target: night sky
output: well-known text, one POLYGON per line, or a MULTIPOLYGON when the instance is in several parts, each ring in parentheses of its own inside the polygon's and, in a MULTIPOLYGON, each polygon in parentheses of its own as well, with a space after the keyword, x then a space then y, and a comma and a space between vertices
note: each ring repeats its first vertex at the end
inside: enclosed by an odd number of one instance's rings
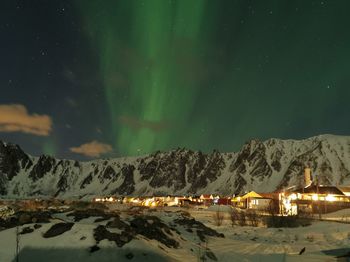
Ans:
POLYGON ((267 139, 272 137, 298 139, 326 133, 350 136, 350 0, 313 1, 309 0, 244 0, 238 1, 172 0, 83 0, 79 1, 37 0, 23 1, 5 0, 1 2, 0 29, 0 140, 17 143, 27 152, 34 155, 49 154, 62 158, 84 159, 140 155, 156 151, 182 147, 209 152, 215 149, 226 152, 236 151, 251 138, 267 139))

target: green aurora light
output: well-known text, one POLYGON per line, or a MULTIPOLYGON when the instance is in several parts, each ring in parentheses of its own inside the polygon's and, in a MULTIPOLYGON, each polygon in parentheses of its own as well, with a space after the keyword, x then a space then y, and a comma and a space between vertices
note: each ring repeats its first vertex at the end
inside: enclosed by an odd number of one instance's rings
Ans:
POLYGON ((100 65, 100 73, 104 83, 106 99, 109 107, 115 148, 127 154, 134 154, 138 151, 147 152, 168 147, 172 140, 187 131, 188 116, 199 86, 193 79, 200 64, 200 56, 205 50, 205 42, 208 35, 206 31, 205 11, 208 6, 207 1, 189 1, 185 0, 177 1, 150 0, 145 2, 131 1, 112 2, 101 7, 97 2, 91 2, 81 1, 81 7, 89 33, 98 50, 100 65), (141 125, 136 128, 119 120, 126 117, 137 121, 151 123, 168 128, 167 132, 162 132, 162 128, 156 129, 141 125), (103 11, 96 15, 93 11, 98 8, 103 11), (120 103, 120 97, 125 97, 125 102, 120 103), (125 58, 130 61, 120 61, 125 58), (120 78, 128 80, 123 82, 120 78))

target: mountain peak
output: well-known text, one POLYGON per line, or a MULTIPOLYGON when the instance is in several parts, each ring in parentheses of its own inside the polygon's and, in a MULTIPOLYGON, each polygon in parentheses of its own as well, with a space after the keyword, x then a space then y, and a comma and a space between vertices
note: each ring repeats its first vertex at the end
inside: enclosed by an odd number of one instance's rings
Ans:
POLYGON ((274 138, 263 141, 253 139, 246 143, 239 152, 231 153, 221 153, 215 150, 208 154, 181 148, 165 152, 158 151, 153 154, 139 157, 120 158, 82 162, 56 159, 50 156, 29 157, 16 145, 0 142, 0 194, 4 197, 31 197, 40 196, 49 197, 53 196, 62 198, 83 197, 88 198, 98 195, 124 194, 133 195, 172 195, 211 193, 218 193, 230 195, 248 190, 254 190, 262 192, 272 191, 281 188, 302 183, 304 165, 309 165, 325 184, 333 183, 343 185, 350 184, 350 165, 347 161, 350 157, 350 137, 330 135, 321 135, 302 140, 285 140, 274 138))

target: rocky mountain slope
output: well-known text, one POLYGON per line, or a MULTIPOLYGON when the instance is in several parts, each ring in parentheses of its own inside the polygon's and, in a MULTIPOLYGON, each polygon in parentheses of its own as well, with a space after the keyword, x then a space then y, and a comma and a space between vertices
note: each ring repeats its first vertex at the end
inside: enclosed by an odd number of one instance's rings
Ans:
POLYGON ((90 198, 96 195, 148 195, 217 193, 230 195, 250 190, 265 192, 302 184, 304 167, 308 164, 319 178, 321 184, 350 185, 350 137, 326 135, 322 135, 303 140, 290 140, 270 139, 266 141, 251 140, 245 144, 239 152, 231 153, 222 153, 215 151, 209 154, 183 149, 179 149, 166 152, 158 152, 145 156, 81 162, 69 160, 61 160, 48 156, 33 157, 23 152, 19 146, 0 142, 0 197, 11 197, 54 196, 62 198, 80 197, 90 198))

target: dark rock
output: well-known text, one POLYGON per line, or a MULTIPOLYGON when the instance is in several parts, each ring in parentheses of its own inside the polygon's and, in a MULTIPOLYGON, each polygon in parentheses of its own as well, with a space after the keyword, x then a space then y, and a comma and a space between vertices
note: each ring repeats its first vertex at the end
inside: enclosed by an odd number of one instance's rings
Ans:
POLYGON ((35 230, 32 228, 28 227, 24 227, 20 233, 18 233, 22 235, 25 234, 31 233, 35 230))
POLYGON ((107 230, 105 226, 103 226, 101 225, 94 229, 94 233, 93 235, 98 244, 101 240, 106 239, 110 241, 114 241, 118 247, 121 247, 132 240, 134 236, 134 234, 131 230, 127 231, 123 231, 121 234, 115 233, 113 233, 107 230))
POLYGON ((205 255, 209 258, 214 261, 218 261, 218 260, 214 253, 208 249, 207 249, 205 253, 205 255))
POLYGON ((224 238, 224 234, 218 232, 206 226, 200 222, 192 218, 192 219, 186 217, 182 217, 184 218, 176 219, 174 222, 180 225, 187 227, 187 231, 189 229, 191 230, 196 229, 198 237, 199 237, 202 242, 205 242, 206 240, 206 236, 208 236, 219 237, 224 238))
POLYGON ((87 185, 91 183, 93 178, 91 172, 82 182, 80 186, 80 189, 84 189, 86 186, 87 185))
POLYGON ((18 217, 19 223, 20 224, 27 224, 32 222, 32 218, 30 214, 26 213, 21 213, 21 215, 20 213, 18 217))
POLYGON ((120 195, 129 195, 133 193, 135 189, 134 173, 135 167, 132 165, 126 165, 122 168, 121 172, 123 177, 124 177, 124 181, 123 182, 117 190, 120 195))
POLYGON ((108 219, 113 215, 111 214, 106 214, 103 210, 97 209, 88 209, 84 210, 77 210, 73 212, 68 214, 67 216, 72 216, 74 217, 74 221, 77 222, 83 219, 85 219, 91 217, 101 217, 104 219, 102 220, 101 219, 98 221, 101 221, 108 219))
POLYGON ((116 215, 113 221, 108 222, 107 225, 108 228, 117 228, 123 230, 124 230, 128 229, 129 225, 124 222, 120 219, 119 215, 116 215))
POLYGON ((44 239, 45 238, 49 238, 57 236, 62 234, 68 231, 73 227, 74 223, 58 223, 54 225, 53 225, 48 231, 43 234, 44 239))
POLYGON ((11 181, 13 177, 17 175, 21 168, 23 169, 27 169, 32 166, 32 162, 30 158, 25 154, 19 146, 9 143, 6 144, 0 141, 0 175, 1 173, 0 180, 0 190, 1 190, 0 194, 5 192, 5 188, 1 189, 1 177, 6 175, 6 180, 11 181))
POLYGON ((34 227, 34 229, 37 229, 42 227, 43 226, 39 224, 35 224, 34 227))
POLYGON ((17 212, 15 215, 18 219, 19 224, 38 223, 46 223, 50 222, 51 217, 52 219, 50 212, 45 211, 41 212, 41 211, 28 212, 20 211, 21 212, 17 212))
POLYGON ((67 190, 68 184, 67 178, 68 174, 68 170, 67 170, 62 174, 61 175, 59 181, 57 183, 57 190, 55 194, 55 198, 56 197, 60 194, 58 193, 65 192, 67 190))
POLYGON ((15 227, 19 225, 19 222, 17 217, 11 217, 8 219, 4 219, 0 218, 0 227, 6 229, 15 227))
POLYGON ((99 177, 101 182, 105 181, 106 180, 111 180, 115 181, 119 176, 112 167, 108 165, 104 171, 99 177))
POLYGON ((126 254, 125 257, 130 260, 131 259, 135 256, 130 252, 126 254))
POLYGON ((97 251, 100 250, 100 249, 101 248, 96 245, 92 246, 91 245, 89 252, 92 253, 97 251))
POLYGON ((41 155, 38 160, 38 161, 34 166, 30 173, 29 172, 29 177, 33 179, 33 181, 35 181, 41 178, 48 172, 53 169, 54 166, 56 161, 55 158, 51 157, 52 156, 41 155))
POLYGON ((171 231, 169 227, 161 221, 158 217, 152 216, 139 216, 135 218, 130 222, 131 227, 135 232, 137 234, 143 235, 149 239, 153 239, 156 240, 170 248, 178 248, 179 244, 176 240, 172 239, 169 235, 171 235, 171 231))

